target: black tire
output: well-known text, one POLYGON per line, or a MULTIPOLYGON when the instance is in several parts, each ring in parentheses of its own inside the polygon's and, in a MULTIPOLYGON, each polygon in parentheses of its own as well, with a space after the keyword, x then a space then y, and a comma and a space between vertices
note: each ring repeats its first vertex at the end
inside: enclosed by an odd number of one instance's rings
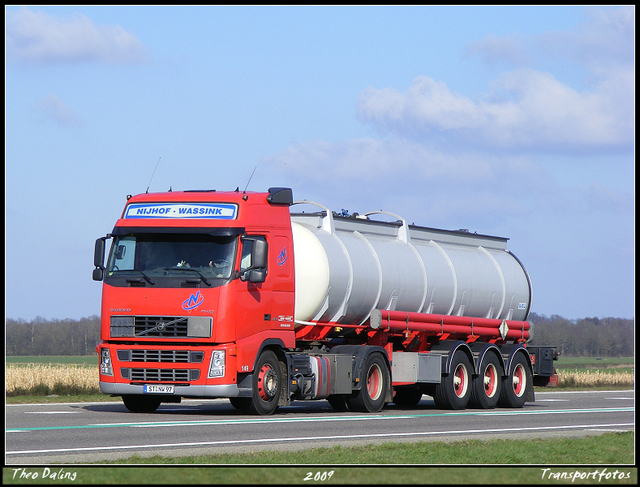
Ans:
POLYGON ((500 398, 502 382, 502 367, 501 362, 495 354, 488 352, 483 358, 478 371, 478 375, 473 381, 470 401, 469 405, 476 408, 491 409, 496 407, 500 398))
POLYGON ((270 415, 274 413, 278 406, 283 383, 280 364, 274 352, 270 350, 266 350, 260 356, 256 364, 253 374, 253 394, 248 405, 248 412, 260 415, 270 415))
POLYGON ((510 365, 508 372, 503 380, 499 404, 505 407, 516 408, 520 408, 524 406, 529 392, 533 384, 531 371, 527 360, 522 353, 517 353, 510 365))
POLYGON ((423 394, 422 390, 411 386, 407 387, 408 386, 402 387, 403 386, 395 388, 395 393, 393 399, 393 403, 398 406, 405 406, 409 407, 416 406, 422 398, 423 394))
POLYGON ((122 398, 125 406, 129 411, 137 413, 152 413, 158 408, 161 403, 161 399, 153 396, 135 395, 124 395, 122 398))
POLYGON ((335 411, 340 412, 345 412, 349 410, 347 401, 348 395, 338 394, 334 395, 330 395, 327 399, 330 404, 335 411))
POLYGON ((231 404, 234 408, 242 411, 245 412, 249 411, 249 404, 251 400, 251 398, 245 397, 230 397, 229 400, 231 404))
POLYGON ((442 377, 440 384, 436 384, 434 399, 437 408, 458 410, 463 409, 467 406, 471 395, 472 383, 472 373, 473 369, 470 361, 467 355, 463 351, 459 350, 454 354, 450 364, 450 372, 442 377))
POLYGON ((365 412, 380 412, 386 403, 387 392, 390 385, 390 373, 385 358, 379 353, 372 353, 367 356, 364 363, 361 389, 353 392, 347 400, 349 410, 365 412))

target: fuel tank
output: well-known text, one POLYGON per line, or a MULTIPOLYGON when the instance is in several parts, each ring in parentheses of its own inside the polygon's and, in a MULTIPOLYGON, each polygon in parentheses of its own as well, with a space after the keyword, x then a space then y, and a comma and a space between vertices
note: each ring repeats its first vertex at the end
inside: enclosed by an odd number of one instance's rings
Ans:
POLYGON ((356 217, 335 215, 327 208, 315 202, 301 201, 293 205, 314 205, 320 211, 297 213, 291 208, 295 269, 295 322, 299 325, 311 322, 334 322, 338 324, 361 324, 368 320, 374 309, 525 321, 529 313, 532 297, 531 281, 523 265, 507 248, 507 238, 476 234, 465 231, 451 231, 410 225, 400 216, 385 212, 372 212, 356 217), (392 221, 380 221, 381 216, 392 221))

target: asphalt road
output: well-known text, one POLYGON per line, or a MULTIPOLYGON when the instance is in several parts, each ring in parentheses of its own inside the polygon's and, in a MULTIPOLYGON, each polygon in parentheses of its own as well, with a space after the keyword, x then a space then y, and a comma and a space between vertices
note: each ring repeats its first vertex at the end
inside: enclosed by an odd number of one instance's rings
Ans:
POLYGON ((86 463, 107 459, 123 459, 135 454, 140 456, 163 455, 175 456, 257 451, 263 449, 293 450, 325 446, 406 441, 453 441, 462 439, 517 438, 576 436, 601 434, 608 431, 634 431, 634 391, 554 392, 536 393, 536 401, 520 409, 446 411, 438 409, 429 396, 424 396, 418 406, 409 408, 390 405, 378 414, 336 413, 326 401, 296 402, 268 417, 247 416, 234 409, 227 400, 184 401, 180 404, 164 404, 153 414, 129 413, 121 402, 6 405, 6 436, 5 464, 48 465, 54 463, 86 463))

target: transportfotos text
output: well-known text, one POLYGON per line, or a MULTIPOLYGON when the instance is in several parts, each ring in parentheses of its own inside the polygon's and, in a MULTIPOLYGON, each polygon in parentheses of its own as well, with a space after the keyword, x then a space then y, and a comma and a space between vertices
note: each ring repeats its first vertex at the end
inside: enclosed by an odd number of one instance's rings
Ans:
POLYGON ((596 480, 599 482, 603 480, 622 480, 629 479, 631 475, 630 471, 612 470, 605 468, 601 470, 597 469, 590 472, 577 470, 573 471, 555 471, 550 468, 543 468, 541 480, 570 480, 573 482, 577 480, 596 480))

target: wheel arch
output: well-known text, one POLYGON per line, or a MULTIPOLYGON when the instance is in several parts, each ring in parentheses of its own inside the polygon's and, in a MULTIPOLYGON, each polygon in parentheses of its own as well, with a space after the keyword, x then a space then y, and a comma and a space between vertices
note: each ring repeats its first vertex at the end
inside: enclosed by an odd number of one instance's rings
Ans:
POLYGON ((267 339, 262 342, 257 351, 255 356, 254 361, 252 368, 251 373, 255 372, 256 365, 258 360, 262 353, 266 350, 270 350, 274 352, 279 361, 287 365, 288 363, 288 358, 285 352, 285 347, 284 343, 281 339, 275 338, 267 339))
POLYGON ((533 370, 531 357, 527 349, 523 345, 519 344, 510 344, 508 345, 503 345, 500 349, 501 354, 504 364, 503 374, 506 376, 511 368, 512 363, 518 355, 522 355, 525 359, 531 373, 533 376, 533 370))
POLYGON ((433 345, 430 353, 442 354, 442 374, 450 374, 450 368, 453 357, 458 350, 462 351, 468 358, 472 366, 473 370, 471 371, 472 375, 477 375, 477 369, 472 350, 467 343, 461 341, 445 340, 433 345))
POLYGON ((497 359, 502 367, 502 375, 504 376, 506 368, 505 360, 501 353, 500 349, 494 344, 483 342, 478 342, 470 345, 470 348, 474 356, 472 363, 474 364, 474 378, 480 374, 480 367, 485 357, 489 354, 494 355, 497 359))

